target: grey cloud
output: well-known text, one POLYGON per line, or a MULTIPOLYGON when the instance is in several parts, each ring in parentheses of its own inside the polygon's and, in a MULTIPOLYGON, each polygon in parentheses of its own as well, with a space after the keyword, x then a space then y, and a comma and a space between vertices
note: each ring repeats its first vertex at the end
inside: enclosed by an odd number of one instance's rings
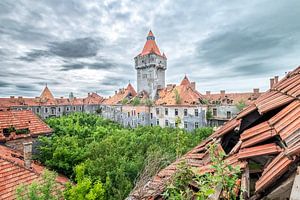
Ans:
POLYGON ((25 61, 32 62, 38 59, 38 58, 51 56, 52 54, 49 52, 44 50, 40 50, 34 49, 29 52, 27 52, 25 56, 18 57, 18 59, 25 61))
MULTIPOLYGON (((254 56, 262 54, 266 54, 273 57, 277 53, 276 49, 285 42, 285 38, 281 36, 274 36, 245 29, 233 30, 215 34, 209 37, 203 42, 199 44, 197 51, 200 60, 206 61, 211 64, 225 64, 231 61, 236 58, 241 58, 254 56)), ((279 49, 282 50, 282 48, 279 49)))
POLYGON ((67 41, 59 42, 52 42, 48 45, 49 47, 49 51, 54 54, 61 57, 66 58, 80 58, 91 57, 96 56, 100 46, 99 40, 96 40, 92 38, 81 38, 67 41))
POLYGON ((62 65, 61 71, 65 71, 81 69, 85 68, 92 69, 100 70, 101 69, 114 69, 118 66, 116 65, 118 64, 110 62, 105 60, 104 60, 102 61, 101 61, 93 63, 87 63, 83 62, 75 63, 70 63, 62 65))
POLYGON ((11 85, 11 84, 0 80, 0 88, 4 87, 2 88, 4 88, 11 85))
POLYGON ((116 77, 110 76, 108 76, 104 78, 100 83, 101 85, 110 86, 120 86, 124 87, 125 84, 129 82, 129 79, 125 78, 127 77, 121 76, 116 77))
POLYGON ((17 84, 15 85, 17 89, 31 91, 36 91, 37 89, 35 85, 29 84, 17 84))

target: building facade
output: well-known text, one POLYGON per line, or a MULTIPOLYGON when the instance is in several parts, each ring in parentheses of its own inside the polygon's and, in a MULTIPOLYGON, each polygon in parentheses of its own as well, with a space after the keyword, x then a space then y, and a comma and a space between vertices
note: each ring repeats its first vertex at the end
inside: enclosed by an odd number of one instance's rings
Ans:
MULTIPOLYGON (((185 75, 180 84, 165 84, 165 74, 167 67, 167 59, 164 53, 161 54, 151 30, 148 34, 146 42, 141 52, 134 58, 135 62, 135 68, 137 72, 137 92, 129 82, 128 87, 120 89, 112 96, 106 99, 95 93, 89 93, 87 97, 83 98, 77 98, 71 93, 68 98, 55 98, 47 86, 44 89, 39 97, 31 98, 16 97, 4 98, 0 98, 0 110, 31 110, 43 119, 50 117, 57 117, 75 112, 96 113, 106 118, 117 122, 127 127, 148 126, 177 127, 191 131, 197 128, 205 126, 219 126, 233 117, 241 110, 243 106, 247 105, 252 101, 258 98, 261 94, 258 89, 248 93, 227 93, 223 90, 218 94, 213 94, 208 91, 204 96, 197 91, 195 82, 191 82, 185 75)), ((278 77, 271 82, 274 84, 278 77)))

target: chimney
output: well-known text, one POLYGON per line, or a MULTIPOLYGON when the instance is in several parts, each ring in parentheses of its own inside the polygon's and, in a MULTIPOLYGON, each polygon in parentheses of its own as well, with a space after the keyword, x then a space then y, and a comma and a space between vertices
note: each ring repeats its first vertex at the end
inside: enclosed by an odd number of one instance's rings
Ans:
POLYGON ((270 89, 272 89, 274 85, 275 80, 273 79, 275 78, 270 78, 270 89))
POLYGON ((26 168, 31 168, 32 158, 32 142, 25 142, 27 143, 23 143, 24 155, 24 164, 26 168))
POLYGON ((117 94, 117 91, 115 91, 115 94, 117 94))
POLYGON ((279 79, 279 76, 275 76, 274 79, 275 82, 273 83, 277 84, 279 79))
POLYGON ((90 95, 90 93, 88 93, 88 98, 90 95))
POLYGON ((14 99, 14 96, 10 96, 10 99, 14 99))
POLYGON ((206 95, 211 95, 211 91, 206 91, 206 95))
POLYGON ((224 98, 225 96, 225 90, 221 90, 220 92, 222 97, 224 98))
POLYGON ((193 90, 194 89, 195 91, 196 87, 196 83, 195 82, 191 82, 191 86, 193 90))
POLYGON ((258 94, 259 92, 259 88, 254 88, 253 91, 254 94, 258 94))

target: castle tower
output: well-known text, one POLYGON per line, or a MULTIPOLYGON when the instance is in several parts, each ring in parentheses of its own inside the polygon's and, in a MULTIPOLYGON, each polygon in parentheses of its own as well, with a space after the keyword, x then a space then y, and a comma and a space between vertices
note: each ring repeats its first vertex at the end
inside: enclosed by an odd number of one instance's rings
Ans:
POLYGON ((139 93, 143 91, 147 92, 152 100, 157 96, 157 90, 165 87, 165 71, 167 68, 167 59, 164 53, 162 55, 155 41, 155 38, 151 30, 150 30, 147 37, 147 40, 141 53, 134 58, 135 62, 135 68, 137 71, 137 92, 139 93))

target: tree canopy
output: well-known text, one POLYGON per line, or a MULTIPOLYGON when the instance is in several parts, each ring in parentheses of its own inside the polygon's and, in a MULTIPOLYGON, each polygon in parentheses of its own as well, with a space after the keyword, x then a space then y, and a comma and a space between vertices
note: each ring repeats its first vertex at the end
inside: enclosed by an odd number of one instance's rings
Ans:
POLYGON ((38 153, 35 157, 48 167, 71 178, 78 185, 70 185, 66 192, 66 199, 106 199, 108 200, 125 199, 134 186, 140 174, 146 166, 148 158, 159 157, 165 158, 159 167, 164 167, 196 145, 202 140, 212 133, 211 128, 204 128, 198 129, 191 133, 185 131, 177 128, 145 127, 139 127, 134 129, 124 128, 118 124, 95 115, 91 114, 77 114, 65 116, 58 118, 51 118, 46 121, 55 132, 49 137, 41 137, 39 140, 38 153))

